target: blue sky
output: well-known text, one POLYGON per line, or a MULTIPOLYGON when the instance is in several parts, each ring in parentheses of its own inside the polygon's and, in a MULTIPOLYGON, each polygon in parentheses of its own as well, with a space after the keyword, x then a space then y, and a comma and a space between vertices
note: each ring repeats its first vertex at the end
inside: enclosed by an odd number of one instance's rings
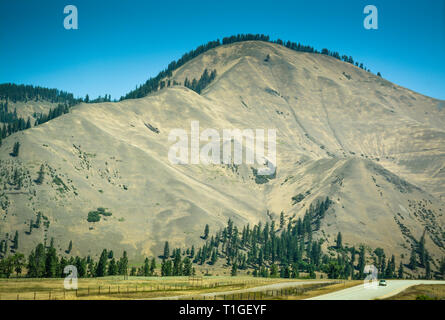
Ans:
POLYGON ((153 76, 184 53, 208 41, 239 33, 262 33, 270 35, 274 39, 279 38, 311 45, 318 49, 326 48, 353 56, 355 60, 362 61, 374 72, 380 71, 385 78, 395 83, 426 95, 445 100, 445 0, 371 0, 303 1, 255 0, 193 1, 109 0, 105 1, 47 0, 0 0, 0 83, 9 82, 38 85, 57 88, 71 92, 76 96, 112 94, 112 98, 118 98, 153 76), (363 8, 369 4, 375 5, 379 12, 379 30, 366 30, 363 26, 363 8), (63 8, 70 4, 77 5, 79 30, 65 30, 63 26, 64 15, 63 8))

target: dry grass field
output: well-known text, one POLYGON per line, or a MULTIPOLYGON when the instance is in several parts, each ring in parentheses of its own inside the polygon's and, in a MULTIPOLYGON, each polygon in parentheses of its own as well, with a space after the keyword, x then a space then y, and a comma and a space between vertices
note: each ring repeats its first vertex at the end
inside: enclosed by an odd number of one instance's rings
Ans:
POLYGON ((130 277, 124 280, 122 276, 114 276, 116 277, 93 278, 82 278, 78 280, 78 290, 64 290, 64 279, 0 279, 0 300, 50 300, 73 299, 77 300, 140 299, 145 299, 183 295, 199 295, 205 293, 246 289, 271 284, 294 281, 298 282, 303 280, 273 278, 233 277, 198 277, 193 279, 188 277, 130 277))
POLYGON ((330 284, 322 285, 324 286, 304 285, 302 287, 303 291, 299 290, 292 292, 288 295, 283 295, 274 298, 280 300, 301 300, 308 299, 313 297, 330 293, 336 291, 341 290, 355 286, 364 283, 360 280, 356 280, 354 281, 344 281, 340 283, 330 284))
POLYGON ((410 287, 396 295, 388 298, 385 300, 445 300, 445 285, 435 284, 433 285, 418 285, 410 287))

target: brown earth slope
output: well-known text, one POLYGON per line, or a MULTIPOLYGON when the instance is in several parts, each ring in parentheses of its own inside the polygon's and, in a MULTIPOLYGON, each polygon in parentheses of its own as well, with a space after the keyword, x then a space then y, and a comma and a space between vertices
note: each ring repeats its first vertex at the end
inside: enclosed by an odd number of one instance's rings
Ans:
POLYGON ((0 238, 11 237, 19 229, 21 251, 28 251, 38 242, 53 237, 61 252, 73 241, 73 254, 96 254, 104 248, 126 249, 133 258, 160 253, 163 242, 168 239, 172 246, 183 246, 199 242, 206 222, 214 232, 231 218, 239 225, 277 218, 282 210, 290 218, 302 216, 311 203, 328 196, 334 202, 320 224, 318 235, 332 244, 338 231, 342 232, 345 243, 384 247, 386 252, 408 256, 413 239, 418 239, 426 228, 428 249, 436 260, 444 256, 445 166, 445 110, 438 107, 442 102, 405 89, 354 66, 324 55, 296 52, 274 44, 261 42, 245 42, 217 47, 190 61, 174 72, 171 80, 183 83, 185 78, 199 78, 205 68, 217 71, 217 78, 200 94, 181 86, 169 87, 144 98, 113 103, 83 104, 76 106, 69 113, 42 125, 13 135, 4 140, 0 152, 0 238), (277 176, 262 185, 257 183, 250 165, 172 165, 168 159, 170 129, 181 128, 190 132, 191 120, 199 120, 201 130, 214 127, 221 135, 222 129, 277 129, 277 176), (95 223, 87 221, 88 212, 102 207, 113 214, 95 223), (41 227, 28 234, 30 219, 35 221, 39 211, 45 216, 41 227), (45 178, 41 186, 35 182, 41 163, 45 168, 45 178), (16 140, 22 144, 18 158, 9 155, 16 140), (15 168, 23 178, 20 188, 13 181, 15 168), (299 194, 305 198, 297 203, 291 198, 299 194))

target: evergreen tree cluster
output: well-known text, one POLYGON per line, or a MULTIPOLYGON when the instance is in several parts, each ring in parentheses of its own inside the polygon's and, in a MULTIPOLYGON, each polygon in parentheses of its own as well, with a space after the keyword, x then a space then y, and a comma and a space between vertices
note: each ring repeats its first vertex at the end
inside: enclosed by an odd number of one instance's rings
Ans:
POLYGON ((85 100, 84 98, 83 102, 88 103, 96 103, 107 102, 111 102, 111 95, 105 94, 104 98, 99 95, 96 99, 90 100, 88 95, 86 95, 85 100))
POLYGON ((200 94, 202 90, 210 84, 216 77, 216 70, 214 70, 209 74, 208 70, 206 68, 198 81, 194 78, 191 82, 186 76, 184 83, 184 86, 200 94))
POLYGON ((168 247, 169 245, 167 241, 165 244, 164 253, 161 266, 161 276, 190 276, 196 274, 193 268, 191 259, 188 255, 183 258, 182 256, 186 253, 181 253, 181 249, 177 249, 173 250, 172 254, 170 257, 168 247))
POLYGON ((170 63, 167 68, 161 71, 156 77, 148 79, 144 84, 138 87, 124 96, 120 100, 128 99, 141 98, 166 86, 175 85, 178 83, 168 81, 166 84, 162 79, 173 76, 173 71, 177 69, 189 61, 201 54, 207 51, 220 45, 221 44, 219 40, 215 41, 211 41, 204 45, 201 45, 197 48, 185 54, 179 59, 170 63))
POLYGON ((396 272, 396 264, 394 255, 391 256, 391 259, 386 259, 386 254, 382 248, 376 248, 374 251, 375 256, 374 259, 374 264, 378 270, 378 278, 403 278, 404 269, 403 264, 400 264, 397 274, 396 272))
POLYGON ((416 241, 412 247, 410 258, 408 266, 411 270, 415 271, 419 267, 425 269, 425 279, 432 279, 431 263, 431 259, 430 255, 425 246, 425 237, 426 229, 419 240, 420 241, 416 241))
POLYGON ((69 112, 69 106, 66 104, 58 104, 58 106, 53 109, 52 107, 48 113, 49 114, 43 115, 45 114, 40 114, 39 116, 35 115, 36 119, 35 124, 35 126, 45 123, 51 120, 69 112))
MULTIPOLYGON (((112 251, 103 250, 97 262, 89 256, 86 257, 72 256, 68 259, 62 256, 58 256, 52 240, 50 246, 46 247, 42 244, 38 244, 34 250, 30 254, 26 265, 27 269, 27 277, 36 278, 51 278, 66 277, 63 272, 66 265, 74 265, 77 269, 78 277, 101 277, 110 275, 127 275, 128 269, 128 259, 127 254, 124 250, 122 257, 116 261, 112 251)), ((69 252, 73 249, 71 240, 68 248, 69 252)))
MULTIPOLYGON (((19 253, 12 255, 6 255, 7 241, 4 240, 0 242, 0 251, 2 259, 0 259, 0 277, 9 277, 15 272, 17 276, 20 276, 24 268, 27 270, 26 277, 33 278, 62 278, 66 276, 63 272, 66 265, 74 265, 77 269, 78 277, 99 277, 119 275, 128 275, 129 263, 127 254, 124 250, 122 257, 118 259, 114 257, 113 251, 103 250, 97 262, 90 256, 85 257, 73 256, 66 258, 57 254, 54 244, 53 238, 49 246, 40 243, 36 247, 29 255, 27 262, 23 254, 19 253)), ((139 268, 132 267, 131 271, 131 275, 138 276, 154 276, 156 269, 156 262, 154 258, 151 259, 145 258, 144 264, 139 268)), ((18 248, 18 233, 16 232, 11 248, 15 250, 18 248)), ((70 254, 74 245, 71 240, 65 253, 70 254)), ((186 261, 182 265, 186 266, 186 261)))
POLYGON ((6 102, 0 102, 0 122, 5 123, 11 123, 17 120, 18 118, 16 108, 14 108, 14 111, 10 111, 8 107, 8 101, 4 101, 6 102))
MULTIPOLYGON (((367 250, 363 244, 358 250, 354 247, 344 247, 341 232, 337 234, 335 246, 329 247, 329 252, 324 252, 322 248, 323 240, 313 240, 313 233, 319 229, 321 220, 325 215, 331 203, 328 197, 323 201, 319 201, 314 205, 310 205, 302 219, 286 219, 283 211, 280 216, 279 226, 275 226, 275 221, 268 222, 263 225, 261 222, 253 226, 247 225, 240 232, 230 218, 226 226, 210 237, 206 225, 202 239, 207 240, 204 245, 196 250, 194 246, 185 250, 181 255, 199 265, 214 265, 221 259, 225 267, 230 268, 232 275, 236 275, 239 270, 252 270, 253 276, 268 277, 297 278, 301 272, 307 273, 309 278, 315 278, 315 272, 323 272, 331 279, 364 279, 367 275, 364 270, 367 263, 367 250)), ((404 265, 401 261, 397 266, 394 254, 388 260, 383 249, 377 248, 371 254, 378 272, 379 278, 405 278, 404 265)), ((184 273, 175 273, 172 268, 175 260, 181 262, 180 249, 175 249, 173 255, 169 256, 168 242, 165 243, 164 258, 165 271, 162 275, 184 275, 184 273)), ((445 259, 442 263, 442 270, 435 276, 440 278, 440 272, 445 271, 445 259)), ((432 273, 426 269, 425 278, 429 279, 432 273)))
POLYGON ((111 102, 111 95, 105 94, 105 96, 90 100, 87 94, 85 100, 81 98, 74 98, 73 94, 58 90, 29 85, 18 85, 10 83, 0 84, 0 123, 3 123, 0 133, 0 147, 1 145, 1 140, 16 132, 31 128, 31 118, 25 119, 17 115, 16 107, 13 111, 8 109, 8 101, 16 102, 41 101, 47 101, 53 103, 58 103, 57 107, 53 108, 46 114, 40 114, 34 113, 33 117, 36 119, 34 125, 39 125, 69 112, 71 107, 81 102, 90 103, 111 102))
MULTIPOLYGON (((29 117, 25 122, 25 119, 17 116, 16 107, 13 112, 8 110, 8 102, 2 103, 0 101, 0 122, 4 122, 0 132, 0 141, 13 133, 31 128, 31 120, 29 117)), ((56 108, 51 108, 48 114, 39 114, 34 113, 34 118, 36 118, 34 125, 36 126, 46 122, 69 112, 69 106, 66 104, 60 104, 60 102, 56 108)))
POLYGON ((67 105, 72 106, 80 102, 80 100, 74 98, 72 93, 70 93, 56 89, 51 89, 38 86, 26 85, 19 85, 11 83, 4 83, 0 85, 0 100, 9 100, 15 102, 13 103, 20 101, 24 102, 33 101, 38 101, 45 100, 54 103, 62 103, 67 105))
MULTIPOLYGON (((275 221, 268 222, 263 226, 261 222, 253 227, 249 225, 243 227, 241 231, 234 225, 233 221, 229 219, 227 226, 208 239, 208 226, 204 231, 207 240, 205 244, 197 250, 193 246, 185 251, 183 255, 194 263, 201 265, 213 265, 222 258, 226 267, 231 267, 231 275, 236 275, 238 270, 253 269, 254 276, 267 276, 298 277, 300 272, 308 272, 311 277, 315 277, 315 271, 326 271, 331 277, 347 277, 351 273, 348 268, 344 268, 346 260, 344 257, 335 260, 335 268, 339 270, 336 274, 326 269, 332 266, 330 257, 322 252, 321 246, 322 242, 313 240, 312 237, 313 233, 319 226, 318 220, 322 218, 328 209, 331 201, 327 198, 309 207, 303 218, 296 221, 289 220, 286 226, 283 212, 280 221, 280 228, 275 227, 275 221)), ((167 273, 170 269, 170 264, 181 260, 180 249, 175 249, 171 261, 169 255, 168 242, 166 242, 164 253, 164 262, 167 273)))
POLYGON ((25 265, 25 259, 23 254, 19 253, 15 253, 14 255, 10 255, 2 259, 0 259, 0 278, 3 277, 9 278, 14 272, 18 275, 21 275, 24 267, 25 265))
MULTIPOLYGON (((334 246, 328 247, 328 253, 322 249, 323 241, 313 239, 314 233, 319 227, 319 221, 326 213, 331 203, 330 198, 310 205, 302 219, 286 218, 282 211, 278 227, 273 220, 264 224, 260 222, 252 227, 248 224, 239 230, 230 218, 226 226, 210 236, 209 225, 205 226, 202 238, 206 242, 197 249, 193 246, 184 250, 177 248, 171 250, 168 241, 165 242, 160 272, 161 276, 193 276, 196 272, 193 264, 213 266, 222 260, 222 267, 229 268, 232 276, 236 276, 239 270, 247 270, 257 277, 271 277, 294 278, 300 277, 301 272, 307 273, 309 278, 315 278, 315 272, 322 272, 332 279, 364 279, 367 275, 364 270, 367 264, 367 252, 371 253, 372 263, 378 270, 378 278, 402 278, 406 276, 402 260, 398 265, 393 254, 389 259, 382 248, 370 249, 361 244, 359 248, 345 246, 340 231, 337 235, 334 246)), ((17 231, 13 238, 0 241, 0 277, 8 277, 14 273, 21 275, 23 267, 27 269, 27 277, 38 278, 64 277, 63 270, 66 265, 73 265, 77 267, 79 277, 98 277, 128 274, 128 258, 125 250, 120 260, 114 257, 113 251, 103 250, 98 260, 94 261, 90 256, 84 257, 73 256, 68 259, 62 256, 57 255, 53 239, 48 247, 39 243, 30 254, 26 263, 22 254, 15 252, 19 247, 19 237, 17 231), (6 255, 9 247, 15 255, 6 255), (12 241, 12 245, 8 245, 8 241, 12 241)), ((414 270, 418 267, 425 268, 424 279, 445 278, 445 259, 440 260, 437 272, 433 274, 430 265, 431 258, 425 247, 425 232, 414 247, 408 267, 414 270)), ((145 258, 143 265, 138 268, 132 266, 130 276, 154 276, 156 268, 156 260, 145 258)), ((40 227, 41 216, 40 212, 35 223, 31 220, 30 229, 40 227)), ((72 253, 73 244, 70 240, 66 253, 72 253)))
POLYGON ((29 117, 26 122, 21 116, 20 118, 8 123, 3 123, 3 126, 1 131, 0 138, 3 139, 10 135, 19 131, 25 130, 31 128, 31 121, 29 117))
POLYGON ((0 123, 3 123, 3 125, 0 129, 1 129, 0 134, 0 147, 1 145, 1 140, 14 133, 23 130, 27 129, 31 127, 31 121, 29 117, 26 121, 23 117, 18 117, 16 108, 14 108, 14 111, 10 111, 8 107, 8 101, 4 102, 0 102, 0 123))

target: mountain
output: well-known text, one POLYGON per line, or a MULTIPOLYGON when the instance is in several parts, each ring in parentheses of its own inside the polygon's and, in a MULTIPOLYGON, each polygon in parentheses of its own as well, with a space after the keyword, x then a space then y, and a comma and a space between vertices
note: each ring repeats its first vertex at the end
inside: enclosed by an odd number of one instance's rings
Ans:
POLYGON ((293 222, 309 208, 327 197, 333 202, 318 224, 317 237, 327 240, 325 246, 333 245, 338 232, 342 233, 344 243, 351 245, 365 244, 373 248, 380 247, 407 262, 411 248, 425 231, 427 248, 435 261, 445 256, 445 110, 440 107, 444 102, 408 90, 351 64, 326 55, 294 51, 277 44, 259 41, 247 41, 218 46, 199 55, 176 69, 165 80, 173 84, 142 98, 73 106, 68 113, 39 126, 7 136, 0 149, 0 238, 11 238, 18 229, 20 252, 28 252, 39 242, 53 238, 61 253, 73 242, 72 254, 97 255, 104 248, 127 251, 132 259, 137 260, 144 255, 160 255, 165 240, 177 248, 200 243, 205 224, 214 232, 231 218, 238 226, 279 219, 281 210, 293 222), (183 129, 190 133, 192 121, 199 121, 200 129, 212 128, 220 132, 224 129, 277 129, 277 174, 270 179, 259 179, 251 165, 172 164, 167 157, 173 143, 167 138, 172 129, 183 129), (216 78, 199 93, 181 85, 186 79, 200 79, 205 69, 216 72, 216 78), (21 144, 17 158, 10 155, 16 141, 21 144), (38 218, 40 212, 41 227, 29 228, 38 218), (35 181, 43 164, 43 182, 35 181), (90 221, 99 216, 99 222, 87 221, 90 212, 90 221))

